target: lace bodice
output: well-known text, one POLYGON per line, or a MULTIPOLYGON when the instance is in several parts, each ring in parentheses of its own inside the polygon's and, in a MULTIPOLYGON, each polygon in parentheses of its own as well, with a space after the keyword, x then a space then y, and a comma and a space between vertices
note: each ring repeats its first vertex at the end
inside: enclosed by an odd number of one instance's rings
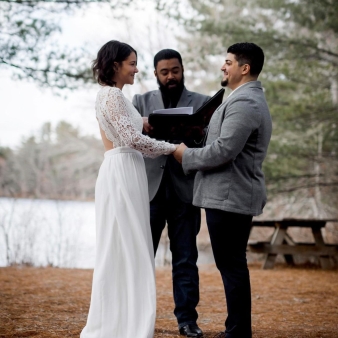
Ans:
POLYGON ((175 150, 175 145, 162 141, 158 141, 142 134, 143 122, 142 118, 130 101, 125 98, 122 92, 119 88, 106 86, 99 91, 96 101, 96 115, 101 129, 105 132, 107 139, 114 143, 114 147, 129 146, 129 147, 139 151, 146 157, 155 157, 164 154, 168 155, 175 150))

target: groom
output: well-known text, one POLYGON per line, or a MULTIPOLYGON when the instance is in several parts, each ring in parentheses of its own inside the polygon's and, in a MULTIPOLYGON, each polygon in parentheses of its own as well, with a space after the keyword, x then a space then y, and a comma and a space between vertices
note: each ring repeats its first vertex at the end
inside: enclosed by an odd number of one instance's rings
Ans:
POLYGON ((251 300, 250 281, 246 258, 246 247, 250 232, 252 217, 261 214, 266 201, 266 195, 264 177, 262 170, 262 164, 267 152, 272 130, 272 124, 269 111, 261 84, 257 79, 262 69, 264 61, 264 55, 262 49, 253 43, 237 43, 228 48, 225 63, 221 69, 224 74, 221 84, 233 90, 226 100, 217 108, 210 122, 205 148, 196 149, 188 148, 183 144, 174 152, 175 158, 181 163, 186 174, 197 171, 195 180, 193 205, 205 208, 207 223, 216 265, 220 272, 223 281, 226 297, 228 316, 225 322, 226 330, 217 335, 218 338, 251 338, 251 300))
MULTIPOLYGON (((196 264, 198 255, 196 237, 200 229, 200 209, 192 205, 194 174, 186 176, 183 172, 182 167, 172 156, 163 155, 153 159, 145 158, 146 171, 148 179, 150 200, 150 221, 155 255, 164 228, 167 222, 170 242, 170 249, 172 253, 172 272, 175 307, 174 313, 177 319, 180 334, 189 337, 202 337, 203 333, 196 323, 198 316, 196 309, 199 299, 199 282, 198 269, 196 264)), ((144 132, 151 132, 151 127, 148 123, 148 117, 151 112, 158 109, 182 107, 193 107, 194 112, 207 101, 209 97, 187 90, 184 84, 184 70, 181 56, 176 50, 164 49, 157 53, 154 58, 154 73, 159 86, 159 90, 151 91, 141 95, 134 95, 133 104, 143 117, 144 121, 144 132)), ((177 144, 185 140, 168 140, 177 144)), ((191 146, 197 146, 193 142, 191 146)))

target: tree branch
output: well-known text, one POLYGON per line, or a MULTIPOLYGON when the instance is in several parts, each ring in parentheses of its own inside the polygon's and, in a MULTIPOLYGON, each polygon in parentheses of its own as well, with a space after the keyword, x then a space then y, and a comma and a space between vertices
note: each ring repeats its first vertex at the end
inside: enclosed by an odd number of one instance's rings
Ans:
POLYGON ((81 4, 88 3, 103 2, 108 3, 111 1, 109 0, 0 0, 0 2, 11 3, 20 4, 24 4, 33 5, 43 3, 52 3, 71 4, 75 4, 79 5, 81 4))
POLYGON ((338 182, 334 182, 326 183, 322 182, 324 183, 319 183, 307 184, 296 186, 290 188, 282 189, 274 188, 268 189, 269 192, 274 193, 287 193, 294 192, 299 190, 312 188, 317 187, 327 187, 338 186, 338 182))
MULTIPOLYGON (((40 72, 44 74, 52 73, 66 76, 70 78, 77 79, 83 79, 88 81, 89 80, 93 78, 91 77, 85 76, 86 72, 82 72, 75 74, 68 72, 49 69, 36 69, 29 67, 20 66, 6 61, 4 59, 0 58, 0 62, 7 65, 21 70, 25 70, 33 72, 40 72)), ((34 78, 31 74, 27 74, 31 77, 34 78)))

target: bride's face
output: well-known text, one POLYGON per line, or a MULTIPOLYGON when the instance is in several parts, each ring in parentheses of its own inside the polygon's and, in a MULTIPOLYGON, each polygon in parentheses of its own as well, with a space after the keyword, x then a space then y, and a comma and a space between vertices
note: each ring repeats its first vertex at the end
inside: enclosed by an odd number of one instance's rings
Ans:
POLYGON ((125 84, 133 84, 134 82, 134 78, 136 73, 138 73, 137 64, 137 57, 136 55, 133 51, 128 57, 126 60, 122 61, 122 63, 121 64, 115 63, 115 68, 116 66, 115 72, 114 81, 116 81, 117 85, 120 84, 123 86, 125 84))

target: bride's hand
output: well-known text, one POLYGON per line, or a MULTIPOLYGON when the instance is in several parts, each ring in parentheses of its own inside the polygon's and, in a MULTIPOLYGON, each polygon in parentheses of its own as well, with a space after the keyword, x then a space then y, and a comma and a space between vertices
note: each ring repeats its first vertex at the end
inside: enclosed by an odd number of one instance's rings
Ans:
POLYGON ((182 163, 182 159, 184 151, 188 148, 187 147, 184 143, 181 143, 176 149, 173 153, 174 158, 180 163, 182 163))
POLYGON ((176 148, 172 153, 173 155, 175 153, 179 146, 179 144, 174 144, 176 148))

